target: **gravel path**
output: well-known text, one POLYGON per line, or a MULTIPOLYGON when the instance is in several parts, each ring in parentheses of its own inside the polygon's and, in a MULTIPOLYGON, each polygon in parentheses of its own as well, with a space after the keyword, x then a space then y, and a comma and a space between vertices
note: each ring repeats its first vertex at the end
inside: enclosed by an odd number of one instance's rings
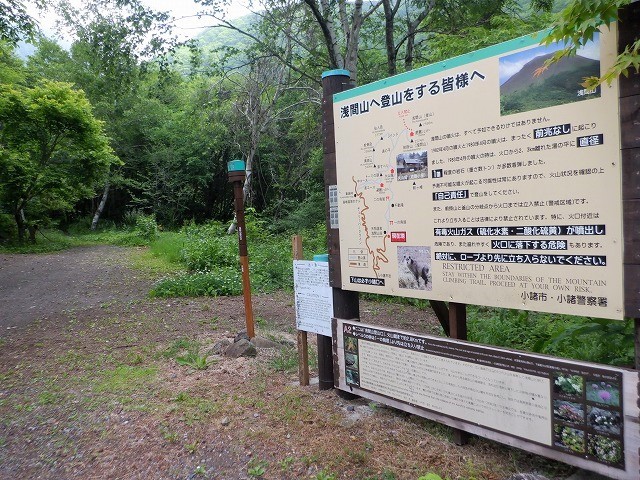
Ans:
POLYGON ((126 249, 112 246, 78 247, 61 253, 18 255, 0 255, 0 326, 1 330, 23 327, 36 320, 69 310, 95 307, 116 299, 123 300, 140 298, 145 295, 150 282, 123 267, 123 256, 129 256, 126 249))

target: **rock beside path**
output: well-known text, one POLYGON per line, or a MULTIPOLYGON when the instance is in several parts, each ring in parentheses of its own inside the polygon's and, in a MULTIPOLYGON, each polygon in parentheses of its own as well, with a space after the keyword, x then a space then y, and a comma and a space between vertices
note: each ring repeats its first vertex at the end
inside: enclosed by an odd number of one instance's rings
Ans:
POLYGON ((224 352, 225 356, 233 358, 246 357, 255 357, 257 353, 256 347, 250 342, 243 338, 226 348, 224 352))

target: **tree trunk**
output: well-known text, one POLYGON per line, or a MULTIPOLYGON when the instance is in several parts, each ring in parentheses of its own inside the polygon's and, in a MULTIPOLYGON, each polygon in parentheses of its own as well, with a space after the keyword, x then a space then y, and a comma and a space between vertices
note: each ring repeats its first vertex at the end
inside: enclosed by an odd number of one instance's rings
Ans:
POLYGON ((394 30, 395 18, 398 8, 400 2, 398 1, 392 7, 390 0, 384 0, 383 2, 385 21, 385 41, 387 56, 387 71, 389 76, 395 75, 397 72, 396 61, 397 54, 394 37, 394 30))
POLYGON ((413 69, 413 65, 416 39, 421 23, 423 22, 434 7, 435 1, 432 0, 427 3, 423 9, 414 20, 407 20, 407 45, 405 55, 405 71, 409 71, 413 69))
POLYGON ((26 231, 26 227, 24 217, 24 212, 20 209, 14 213, 14 219, 15 219, 18 231, 18 239, 20 244, 24 243, 24 239, 26 231))
POLYGON ((96 230, 99 219, 104 209, 107 200, 110 187, 110 181, 107 179, 104 189, 101 200, 97 208, 92 221, 91 226, 91 230, 94 231, 96 230))
POLYGON ((35 244, 36 244, 36 234, 38 229, 38 225, 36 224, 29 224, 28 227, 29 235, 29 239, 30 243, 35 244))
POLYGON ((234 216, 232 221, 228 228, 227 233, 228 235, 232 235, 236 233, 237 231, 237 218, 235 213, 234 211, 234 216))

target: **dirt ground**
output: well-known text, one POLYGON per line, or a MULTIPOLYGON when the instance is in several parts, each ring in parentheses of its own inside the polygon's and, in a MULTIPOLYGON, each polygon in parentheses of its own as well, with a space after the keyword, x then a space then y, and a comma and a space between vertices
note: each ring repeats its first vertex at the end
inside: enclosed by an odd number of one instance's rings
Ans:
MULTIPOLYGON (((0 479, 341 479, 414 480, 430 471, 449 479, 499 480, 520 472, 542 472, 550 479, 565 478, 572 469, 475 437, 467 447, 455 446, 449 428, 360 399, 346 402, 333 391, 319 391, 317 386, 299 387, 297 380, 293 294, 284 292, 253 296, 258 335, 279 340, 282 348, 260 350, 255 358, 230 359, 212 353, 213 345, 222 339, 232 339, 245 326, 242 298, 149 299, 146 295, 155 278, 129 267, 138 250, 104 246, 77 249, 48 255, 0 255, 0 479), (187 351, 197 352, 196 357, 207 358, 208 368, 199 370, 184 364, 187 351)), ((432 314, 407 305, 361 302, 362 321, 430 333, 439 333, 439 324, 432 314)))

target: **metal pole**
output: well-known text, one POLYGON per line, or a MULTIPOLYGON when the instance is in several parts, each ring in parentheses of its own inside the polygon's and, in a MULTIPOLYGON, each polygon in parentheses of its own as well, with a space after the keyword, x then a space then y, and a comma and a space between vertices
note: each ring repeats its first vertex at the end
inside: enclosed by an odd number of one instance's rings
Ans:
POLYGON ((233 184, 234 192, 234 200, 236 220, 238 235, 240 263, 242 271, 242 280, 247 334, 250 339, 255 338, 255 332, 251 298, 251 293, 248 256, 244 210, 243 183, 245 179, 245 166, 244 161, 238 160, 234 160, 228 163, 228 174, 229 182, 233 184))

